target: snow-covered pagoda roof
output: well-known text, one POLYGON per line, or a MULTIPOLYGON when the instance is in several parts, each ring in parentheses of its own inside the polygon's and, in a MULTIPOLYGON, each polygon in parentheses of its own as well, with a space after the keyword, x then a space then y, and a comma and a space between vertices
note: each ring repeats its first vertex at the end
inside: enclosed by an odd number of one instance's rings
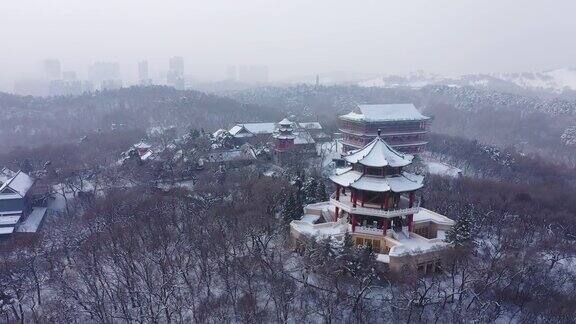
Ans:
POLYGON ((422 188, 423 184, 423 176, 415 175, 407 172, 403 172, 399 175, 383 177, 363 174, 360 172, 349 168, 343 172, 336 174, 330 177, 333 182, 344 187, 349 187, 361 190, 377 192, 383 192, 392 191, 398 193, 412 191, 422 188))
POLYGON ((413 104, 408 103, 406 104, 368 104, 358 105, 358 111, 354 111, 339 117, 342 119, 354 121, 372 122, 395 121, 417 121, 428 120, 430 117, 422 115, 413 104))
POLYGON ((397 151, 390 146, 378 135, 375 139, 361 149, 350 151, 347 155, 343 156, 344 160, 350 163, 354 164, 358 163, 370 167, 383 167, 387 166, 392 167, 401 167, 406 166, 412 163, 413 156, 408 154, 404 154, 397 151))
POLYGON ((281 120, 278 124, 281 126, 292 126, 293 123, 289 120, 286 118, 285 118, 281 120))

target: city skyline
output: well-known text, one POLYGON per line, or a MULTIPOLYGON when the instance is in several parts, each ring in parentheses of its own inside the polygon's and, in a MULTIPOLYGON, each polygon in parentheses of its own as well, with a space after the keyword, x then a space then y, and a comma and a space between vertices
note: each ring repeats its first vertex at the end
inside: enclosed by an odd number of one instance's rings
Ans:
POLYGON ((543 2, 514 0, 502 2, 493 0, 482 2, 464 0, 455 4, 450 0, 397 2, 362 1, 358 3, 322 0, 312 2, 250 0, 239 4, 226 0, 206 2, 169 0, 167 5, 147 0, 103 1, 88 3, 69 0, 24 0, 16 2, 2 2, 0 8, 0 36, 5 40, 4 49, 0 55, 0 84, 35 76, 37 63, 47 58, 60 58, 64 70, 74 70, 81 76, 86 66, 98 61, 119 62, 125 79, 137 80, 136 62, 146 59, 154 76, 167 59, 177 54, 185 59, 187 73, 200 80, 223 80, 227 65, 268 65, 272 72, 271 82, 296 76, 337 71, 392 74, 421 70, 444 74, 504 72, 530 72, 575 66, 576 46, 569 40, 576 25, 570 14, 576 10, 575 1, 560 0, 551 5, 543 2))

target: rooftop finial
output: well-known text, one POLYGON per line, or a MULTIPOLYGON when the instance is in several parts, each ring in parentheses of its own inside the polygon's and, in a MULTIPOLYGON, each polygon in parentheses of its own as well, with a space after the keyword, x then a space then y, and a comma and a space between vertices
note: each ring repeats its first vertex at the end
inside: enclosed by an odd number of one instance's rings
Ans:
POLYGON ((381 129, 379 128, 377 132, 377 133, 380 138, 381 133, 381 129))

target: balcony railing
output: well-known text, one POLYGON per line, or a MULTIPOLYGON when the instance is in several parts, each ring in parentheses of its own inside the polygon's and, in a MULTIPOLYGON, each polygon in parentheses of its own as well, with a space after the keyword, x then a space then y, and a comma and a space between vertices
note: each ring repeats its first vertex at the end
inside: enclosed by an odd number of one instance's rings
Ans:
POLYGON ((330 202, 335 206, 351 214, 356 214, 390 218, 412 214, 418 213, 420 209, 419 205, 419 201, 415 201, 412 207, 410 207, 406 204, 401 202, 397 208, 381 209, 379 205, 365 203, 363 207, 358 201, 356 207, 353 206, 353 202, 346 198, 350 196, 340 196, 341 200, 335 200, 335 194, 332 194, 330 198, 330 202))
MULTIPOLYGON (((384 137, 392 136, 413 135, 417 135, 429 133, 429 130, 425 129, 414 129, 412 130, 399 130, 381 131, 381 136, 384 137)), ((374 137, 378 134, 378 130, 356 130, 343 128, 339 128, 340 132, 357 136, 362 137, 374 137)))
POLYGON ((383 229, 381 228, 370 227, 362 226, 356 226, 355 229, 355 233, 367 234, 372 235, 384 235, 383 229))
MULTIPOLYGON (((429 142, 419 139, 414 139, 416 140, 393 141, 389 141, 390 146, 394 147, 415 146, 420 146, 425 145, 429 142)), ((349 139, 344 139, 341 141, 344 145, 353 146, 351 147, 361 148, 368 144, 369 142, 370 141, 363 142, 365 141, 357 141, 349 139)))

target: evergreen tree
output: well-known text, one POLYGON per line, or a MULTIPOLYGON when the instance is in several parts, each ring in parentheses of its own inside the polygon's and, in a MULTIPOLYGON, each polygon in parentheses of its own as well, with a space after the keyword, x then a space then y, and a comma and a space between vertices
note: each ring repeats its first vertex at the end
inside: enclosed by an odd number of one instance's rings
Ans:
POLYGON ((318 202, 327 201, 328 199, 327 193, 326 191, 326 187, 323 181, 322 180, 318 180, 318 183, 316 187, 316 193, 315 191, 316 201, 318 202))
POLYGON ((310 178, 306 179, 302 187, 302 193, 303 201, 305 204, 309 204, 318 202, 317 199, 317 195, 316 193, 318 182, 315 177, 308 177, 310 178))
POLYGON ((302 204, 300 200, 296 194, 290 194, 284 203, 282 214, 283 218, 287 221, 296 220, 301 218, 303 212, 302 208, 302 204))
POLYGON ((458 218, 455 225, 449 230, 446 236, 446 242, 451 243, 457 246, 463 246, 473 242, 473 240, 475 233, 475 211, 473 207, 469 206, 458 218))

